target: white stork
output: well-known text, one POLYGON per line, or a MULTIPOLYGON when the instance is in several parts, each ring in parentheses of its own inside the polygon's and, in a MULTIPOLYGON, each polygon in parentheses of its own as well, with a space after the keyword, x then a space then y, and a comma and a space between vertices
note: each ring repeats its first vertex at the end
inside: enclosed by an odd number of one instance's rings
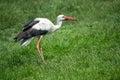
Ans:
POLYGON ((55 26, 49 19, 45 18, 36 18, 23 26, 24 27, 22 31, 14 38, 16 42, 22 40, 21 46, 26 46, 33 40, 35 36, 39 36, 39 37, 36 47, 41 57, 43 62, 45 62, 44 57, 42 52, 42 48, 40 44, 40 42, 42 38, 42 36, 48 34, 46 33, 51 33, 55 31, 61 27, 62 23, 62 21, 67 20, 75 20, 77 19, 68 16, 60 15, 57 17, 57 23, 55 26))

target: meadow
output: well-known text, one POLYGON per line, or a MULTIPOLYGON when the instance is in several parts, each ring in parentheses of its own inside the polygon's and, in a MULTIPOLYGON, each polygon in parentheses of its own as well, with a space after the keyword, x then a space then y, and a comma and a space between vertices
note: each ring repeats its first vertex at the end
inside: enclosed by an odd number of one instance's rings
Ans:
POLYGON ((0 80, 120 80, 120 0, 17 0, 0 0, 0 80), (42 40, 42 44, 44 56, 45 56, 46 64, 43 63, 38 55, 36 48, 37 38, 32 41, 29 45, 25 47, 21 47, 19 42, 15 43, 13 39, 18 33, 18 32, 22 30, 24 24, 37 17, 45 17, 49 19, 54 23, 56 23, 56 17, 60 14, 62 14, 74 17, 78 19, 78 21, 64 21, 62 27, 56 32, 49 35, 44 36, 42 40), (40 64, 37 64, 38 59, 40 60, 40 64))

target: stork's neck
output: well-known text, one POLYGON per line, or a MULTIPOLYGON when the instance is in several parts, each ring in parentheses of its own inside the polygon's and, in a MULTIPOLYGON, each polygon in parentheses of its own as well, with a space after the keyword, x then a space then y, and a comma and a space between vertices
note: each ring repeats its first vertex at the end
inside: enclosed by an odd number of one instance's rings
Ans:
POLYGON ((57 24, 56 25, 60 28, 62 24, 62 20, 57 20, 57 24))
POLYGON ((61 27, 62 23, 62 21, 57 19, 57 24, 53 26, 55 27, 52 28, 52 32, 57 30, 61 27))
POLYGON ((60 28, 62 24, 62 20, 57 20, 57 24, 55 26, 56 29, 59 29, 60 28))

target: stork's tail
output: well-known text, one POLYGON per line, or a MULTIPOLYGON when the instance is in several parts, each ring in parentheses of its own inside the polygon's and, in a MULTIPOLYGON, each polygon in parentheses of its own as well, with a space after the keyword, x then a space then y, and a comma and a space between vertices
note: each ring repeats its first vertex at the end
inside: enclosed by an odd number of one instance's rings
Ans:
POLYGON ((26 46, 35 38, 33 37, 31 38, 24 40, 26 39, 24 39, 21 44, 22 48, 24 46, 26 46))

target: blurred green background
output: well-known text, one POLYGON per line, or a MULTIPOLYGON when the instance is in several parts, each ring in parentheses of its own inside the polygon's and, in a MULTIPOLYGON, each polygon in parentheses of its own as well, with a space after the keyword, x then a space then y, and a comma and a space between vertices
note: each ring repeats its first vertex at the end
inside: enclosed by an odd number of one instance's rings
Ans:
POLYGON ((119 80, 120 78, 120 0, 17 0, 0 0, 0 80, 119 80), (22 48, 19 43, 21 42, 15 43, 13 39, 22 29, 24 24, 28 22, 37 17, 45 17, 49 19, 56 24, 56 17, 60 14, 62 14, 74 17, 79 20, 75 22, 67 21, 63 22, 61 29, 50 35, 46 35, 42 40, 42 45, 46 63, 45 65, 42 61, 38 66, 37 62, 39 58, 38 53, 35 47, 38 39, 34 39, 29 46, 22 48))

